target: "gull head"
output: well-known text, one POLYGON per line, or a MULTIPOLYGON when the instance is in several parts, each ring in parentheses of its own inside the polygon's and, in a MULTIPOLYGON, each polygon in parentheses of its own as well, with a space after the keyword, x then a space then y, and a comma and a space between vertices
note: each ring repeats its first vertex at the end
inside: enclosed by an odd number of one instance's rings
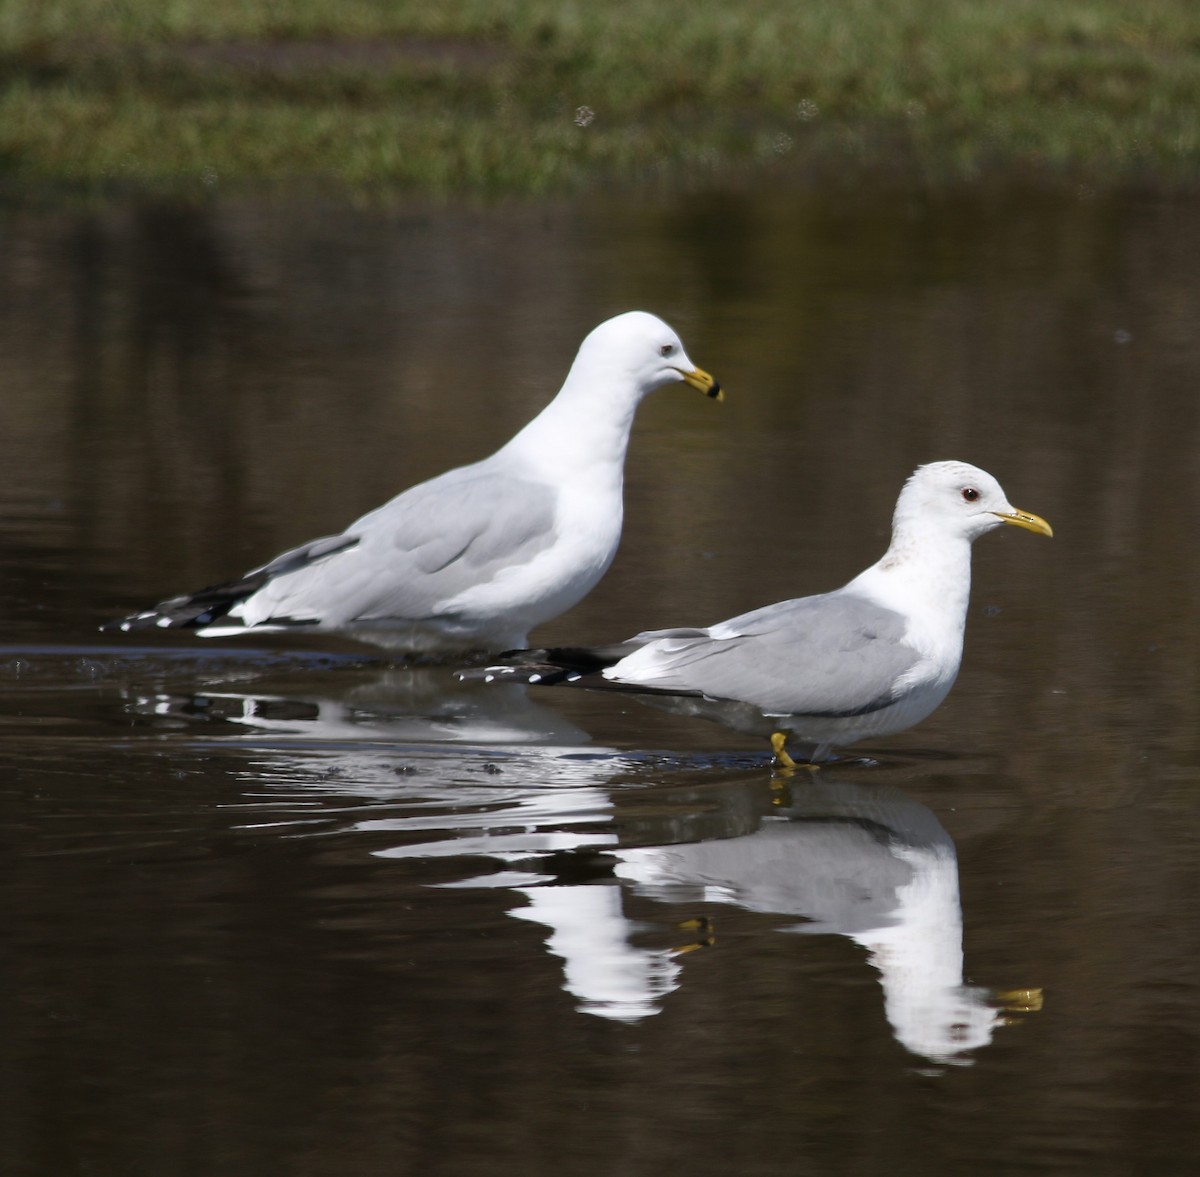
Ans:
POLYGON ((617 316, 600 324, 584 339, 574 365, 575 370, 593 379, 610 380, 615 377, 629 380, 642 396, 671 383, 683 382, 717 400, 723 399, 723 393, 717 380, 691 362, 676 331, 657 316, 641 311, 632 311, 617 316))
POLYGON ((920 466, 908 479, 898 500, 894 517, 895 531, 932 527, 942 534, 962 537, 969 541, 1003 524, 1014 525, 1050 537, 1053 533, 1050 525, 1040 517, 1012 507, 996 478, 980 468, 958 461, 943 461, 920 466))

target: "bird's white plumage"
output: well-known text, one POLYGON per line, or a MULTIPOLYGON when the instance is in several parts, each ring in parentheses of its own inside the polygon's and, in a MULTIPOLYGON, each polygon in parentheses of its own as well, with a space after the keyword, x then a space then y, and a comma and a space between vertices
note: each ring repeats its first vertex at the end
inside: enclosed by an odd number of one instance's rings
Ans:
POLYGON ((121 628, 189 624, 206 636, 295 627, 340 632, 396 649, 425 653, 469 649, 502 649, 523 645, 530 629, 573 606, 600 580, 613 558, 621 535, 623 464, 635 410, 645 394, 680 380, 717 397, 720 386, 692 363, 676 333, 659 318, 644 312, 629 312, 602 323, 585 338, 560 392, 542 412, 492 456, 413 487, 355 522, 341 534, 289 552, 229 585, 174 599, 118 624, 121 628))
MULTIPOLYGON (((895 507, 891 545, 880 560, 835 592, 781 602, 704 628, 646 632, 616 646, 589 652, 605 666, 601 674, 609 683, 653 694, 666 709, 717 719, 742 730, 766 734, 784 732, 813 748, 812 759, 822 759, 831 747, 901 731, 923 720, 944 700, 960 667, 970 584, 970 556, 972 540, 1006 522, 1049 535, 1049 524, 1012 507, 997 481, 982 469, 960 462, 937 462, 919 468, 906 483, 895 507)), ((558 665, 578 668, 578 653, 558 665)))
POLYGON ((946 697, 959 671, 970 586, 971 541, 1003 523, 1034 519, 1012 507, 994 476, 963 462, 939 462, 920 467, 906 483, 895 507, 891 545, 880 560, 836 592, 770 606, 706 629, 698 640, 663 638, 651 640, 602 673, 613 682, 653 688, 695 690, 707 699, 745 705, 761 714, 761 726, 786 731, 819 749, 904 730, 928 716, 946 697))

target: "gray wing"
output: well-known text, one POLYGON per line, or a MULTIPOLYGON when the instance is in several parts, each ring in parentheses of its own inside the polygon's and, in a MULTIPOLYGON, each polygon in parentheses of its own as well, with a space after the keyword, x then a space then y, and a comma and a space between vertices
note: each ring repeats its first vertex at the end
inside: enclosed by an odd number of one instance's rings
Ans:
POLYGON ((343 535, 345 550, 290 572, 286 567, 259 592, 253 609, 263 621, 273 617, 335 619, 339 621, 429 617, 440 613, 445 604, 470 587, 489 581, 506 568, 528 562, 555 541, 556 495, 551 487, 497 471, 483 472, 468 466, 412 488, 354 523, 343 535))
POLYGON ((904 643, 905 617, 854 594, 840 591, 779 603, 736 617, 703 631, 683 631, 638 635, 647 640, 630 662, 617 664, 606 678, 659 690, 698 693, 712 698, 745 701, 772 715, 850 716, 879 709, 893 700, 896 680, 919 661, 919 653, 904 643))

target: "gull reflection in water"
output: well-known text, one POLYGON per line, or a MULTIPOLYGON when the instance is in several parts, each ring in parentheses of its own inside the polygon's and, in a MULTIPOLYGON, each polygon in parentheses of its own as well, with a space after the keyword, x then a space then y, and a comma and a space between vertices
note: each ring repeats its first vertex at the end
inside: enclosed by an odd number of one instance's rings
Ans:
MULTIPOLYGON (((252 787, 247 799, 262 808, 261 826, 323 825, 352 830, 416 828, 413 817, 376 817, 369 811, 348 826, 333 802, 351 797, 401 808, 417 804, 434 814, 445 813, 446 829, 462 828, 475 804, 517 805, 540 816, 587 808, 581 789, 595 782, 603 784, 627 761, 614 750, 592 744, 590 735, 557 711, 527 697, 530 688, 517 684, 462 684, 442 668, 337 667, 334 671, 303 666, 267 677, 244 667, 241 679, 222 666, 190 691, 130 691, 127 709, 155 727, 191 732, 246 751, 244 766, 234 768, 252 787)), ((607 813, 609 793, 602 789, 594 804, 607 813)), ((547 835, 539 850, 559 844, 558 835, 547 835)), ((424 820, 425 828, 437 828, 435 816, 424 820)))
POLYGON ((940 1063, 967 1062, 1012 1012, 1040 1007, 1037 989, 1001 993, 964 983, 963 925, 955 844, 930 809, 892 787, 851 783, 828 771, 789 785, 685 763, 664 778, 654 758, 591 747, 587 734, 540 701, 531 702, 523 685, 462 685, 437 669, 340 670, 335 673, 290 673, 272 683, 210 680, 208 693, 139 695, 133 709, 160 723, 211 722, 214 735, 249 736, 256 753, 246 769, 256 784, 282 793, 281 809, 266 809, 257 825, 336 824, 344 833, 400 833, 406 844, 372 852, 383 857, 485 858, 505 864, 499 871, 451 885, 495 887, 520 898, 511 915, 547 928, 546 948, 563 962, 564 987, 587 1014, 630 1023, 657 1014, 686 980, 687 952, 714 943, 706 918, 680 921, 697 904, 725 904, 784 919, 789 933, 843 935, 862 947, 878 973, 887 1019, 897 1041, 914 1054, 940 1063), (646 926, 625 914, 630 897, 673 906, 670 946, 646 947, 646 926), (361 795, 388 802, 383 808, 311 810, 293 800, 311 789, 333 796, 361 795))
POLYGON ((265 678, 246 683, 214 677, 203 692, 139 694, 130 702, 130 711, 161 720, 232 725, 231 734, 263 734, 334 743, 379 740, 419 744, 468 743, 482 745, 538 744, 561 746, 587 744, 589 735, 551 708, 529 699, 526 687, 489 684, 461 684, 444 668, 342 668, 333 672, 295 673, 277 681, 265 678))
POLYGON ((623 913, 624 892, 675 905, 721 902, 759 913, 799 917, 785 932, 844 935, 863 947, 879 976, 887 1019, 898 1042, 913 1054, 938 1063, 970 1063, 969 1053, 988 1044, 1011 1013, 1040 1009, 1041 993, 1035 989, 1000 992, 964 983, 963 926, 955 845, 931 810, 895 789, 839 783, 825 776, 795 788, 785 804, 757 815, 755 827, 737 836, 605 850, 620 886, 600 881, 514 887, 528 904, 510 914, 549 927, 548 949, 564 961, 564 988, 576 998, 581 1012, 631 1022, 659 1012, 664 999, 684 982, 685 951, 711 943, 704 920, 694 922, 695 942, 683 948, 644 948, 632 943, 640 926, 623 913))
POLYGON ((617 886, 594 883, 577 885, 513 888, 528 899, 528 907, 513 909, 511 915, 547 926, 552 931, 546 942, 549 951, 563 960, 565 990, 579 1000, 579 1011, 621 1021, 634 1021, 659 1012, 660 1000, 680 986, 680 950, 638 948, 628 939, 637 926, 624 916, 621 891, 617 886))

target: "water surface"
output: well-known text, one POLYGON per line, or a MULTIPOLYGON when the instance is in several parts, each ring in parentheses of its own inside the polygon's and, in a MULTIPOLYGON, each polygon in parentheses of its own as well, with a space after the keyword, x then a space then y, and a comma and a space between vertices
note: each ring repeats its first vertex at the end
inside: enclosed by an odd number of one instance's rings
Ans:
POLYGON ((42 1174, 740 1173, 1190 1173, 1200 1141, 1197 740, 1200 315, 1200 214, 1183 198, 1009 189, 953 193, 733 193, 557 205, 370 209, 288 199, 0 213, 7 263, 0 277, 0 418, 7 462, 0 494, 0 785, 9 1020, 0 1049, 3 1171, 42 1174), (1052 520, 1053 542, 1008 529, 979 542, 964 670, 947 704, 920 728, 854 753, 813 780, 773 777, 760 741, 618 697, 457 684, 447 670, 388 666, 363 647, 99 635, 100 622, 337 529, 407 484, 494 449, 548 399, 591 325, 632 306, 660 312, 731 395, 718 407, 683 387, 658 392, 640 411, 628 463, 625 541, 613 569, 588 600, 535 635, 547 641, 606 640, 664 624, 703 624, 780 598, 835 587, 880 555, 899 484, 919 461, 962 457, 996 473, 1015 504, 1052 520))

